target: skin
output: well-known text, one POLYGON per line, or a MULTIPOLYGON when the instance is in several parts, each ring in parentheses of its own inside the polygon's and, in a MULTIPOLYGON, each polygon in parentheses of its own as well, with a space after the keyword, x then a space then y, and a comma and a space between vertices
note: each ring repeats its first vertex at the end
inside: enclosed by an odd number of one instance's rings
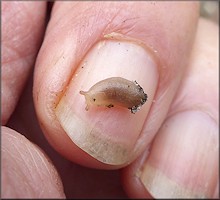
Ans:
MULTIPOLYGON (((28 192, 30 198, 38 198, 40 189, 38 185, 49 189, 43 192, 41 197, 51 197, 48 191, 53 191, 54 198, 81 198, 125 197, 151 197, 149 193, 137 179, 133 178, 134 171, 140 167, 140 163, 148 156, 143 145, 141 157, 123 169, 110 171, 90 169, 90 168, 109 169, 115 169, 121 167, 103 164, 86 154, 71 142, 60 127, 53 125, 59 123, 48 118, 43 104, 39 103, 34 106, 32 96, 33 92, 35 102, 37 102, 39 87, 46 92, 48 83, 53 82, 54 87, 60 87, 61 81, 69 78, 69 69, 65 69, 61 77, 57 76, 55 69, 49 68, 48 57, 50 51, 60 46, 53 47, 53 39, 54 35, 59 38, 65 37, 64 32, 68 32, 68 22, 72 19, 71 23, 81 19, 79 13, 85 13, 93 17, 98 10, 102 10, 105 6, 98 3, 91 9, 89 4, 85 6, 85 2, 69 2, 74 9, 69 9, 69 5, 59 2, 55 3, 50 22, 47 26, 46 34, 42 40, 43 33, 46 22, 46 3, 40 1, 37 5, 42 16, 34 18, 39 23, 34 23, 29 16, 19 30, 21 38, 25 38, 26 29, 31 25, 35 24, 33 40, 24 40, 21 44, 19 39, 15 41, 7 39, 7 35, 13 34, 13 29, 3 21, 3 32, 2 45, 16 51, 19 55, 15 57, 3 48, 3 62, 2 109, 2 125, 7 126, 2 129, 2 153, 5 163, 2 167, 2 174, 8 175, 2 181, 2 197, 8 198, 13 197, 27 197, 27 191, 22 190, 12 183, 16 182, 18 186, 26 183, 31 186, 28 192), (39 50, 40 45, 42 49, 38 56, 34 77, 30 72, 39 50), (31 161, 26 164, 27 170, 21 173, 24 165, 22 155, 26 155, 26 160, 31 161), (17 178, 10 178, 9 166, 13 166, 14 172, 17 178), (54 172, 52 176, 41 176, 41 170, 47 174, 47 170, 54 172), (30 46, 32 46, 31 56, 26 56, 25 51, 30 46), (29 171, 36 179, 26 179, 29 171), (59 23, 64 24, 64 29, 57 28, 59 23), (39 69, 38 64, 44 62, 44 68, 39 69), (12 77, 17 84, 11 84, 12 77), (75 160, 74 155, 79 155, 79 159, 75 160), (17 71, 12 70, 6 73, 7 69, 16 69, 17 71), (34 90, 31 88, 34 80, 34 90), (16 155, 12 160, 10 155, 16 155), (16 68, 19 64, 24 67, 16 68), (21 137, 21 133, 28 138, 21 137), (16 148, 9 148, 12 144, 16 148), (38 119, 34 113, 38 113, 38 119), (57 136, 56 132, 62 133, 57 136), (47 139, 43 136, 43 131, 47 139), (120 173, 122 178, 120 183, 120 173), (91 182, 87 180, 96 180, 91 182), (83 172, 84 176, 80 176, 83 172)), ((167 6, 159 2, 152 3, 148 2, 144 8, 136 2, 133 10, 135 14, 141 11, 148 14, 138 27, 138 21, 125 27, 117 27, 125 32, 131 30, 132 37, 142 37, 137 34, 141 31, 159 37, 150 37, 144 42, 156 45, 162 60, 166 63, 168 78, 158 85, 162 95, 165 85, 179 84, 180 80, 184 83, 174 94, 168 94, 165 99, 174 103, 170 105, 164 105, 164 99, 154 109, 160 109, 167 113, 164 118, 156 117, 148 140, 144 141, 145 145, 151 144, 163 122, 166 118, 184 108, 193 109, 190 105, 196 103, 203 98, 203 87, 212 90, 212 84, 203 83, 206 74, 201 72, 197 78, 194 73, 191 78, 196 78, 201 81, 199 89, 192 84, 187 85, 190 74, 184 72, 195 68, 194 61, 201 58, 197 52, 202 51, 202 42, 213 35, 198 36, 196 52, 190 54, 196 31, 204 33, 208 29, 214 36, 217 32, 216 26, 203 20, 198 20, 198 4, 191 2, 180 6, 178 2, 171 5, 174 12, 165 12, 167 6), (183 91, 188 88, 197 98, 186 99, 178 105, 174 104, 183 91), (178 29, 164 29, 181 23, 190 40, 182 42, 181 35, 178 29), (155 19, 160 18, 164 20, 160 26, 155 26, 155 19), (174 68, 181 62, 185 64, 179 69, 174 68), (141 29, 146 21, 148 21, 148 28, 141 29), (176 53, 169 54, 174 48, 176 53), (197 30, 197 21, 201 22, 197 30), (153 12, 156 6, 158 12, 153 12), (174 20, 170 26, 170 19, 174 20), (129 29, 133 26, 137 28, 129 29), (169 42, 170 46, 166 46, 169 42)), ((81 35, 81 39, 88 44, 82 43, 78 46, 78 54, 84 56, 85 47, 89 47, 101 34, 102 26, 107 16, 102 16, 93 26, 94 36, 88 39, 86 35, 81 35)), ((117 19, 126 15, 124 11, 128 8, 126 3, 112 3, 111 16, 117 19)), ((2 2, 3 16, 7 16, 14 24, 13 12, 19 7, 12 2, 2 2), (8 8, 7 12, 3 11, 8 8)), ((208 105, 211 110, 217 110, 214 114, 216 122, 218 106, 216 102, 216 92, 212 92, 205 101, 214 102, 208 105)), ((36 6, 34 2, 20 2, 23 13, 35 14, 31 10, 35 10, 36 6)), ((206 54, 209 60, 216 60, 216 53, 206 54)), ((210 39, 206 42, 208 46, 213 47, 217 42, 210 39)), ((216 198, 220 195, 216 188, 211 195, 216 198)), ((115 25, 113 18, 108 27, 112 30, 115 25)), ((216 80, 212 77, 208 77, 210 83, 215 84, 216 80)), ((213 65, 211 70, 216 71, 217 65, 213 65)), ((80 30, 81 26, 77 23, 76 30, 80 30)), ((41 100, 45 95, 41 93, 41 100)), ((51 100, 48 104, 53 104, 51 100)), ((80 60, 81 56, 76 57, 80 60)))

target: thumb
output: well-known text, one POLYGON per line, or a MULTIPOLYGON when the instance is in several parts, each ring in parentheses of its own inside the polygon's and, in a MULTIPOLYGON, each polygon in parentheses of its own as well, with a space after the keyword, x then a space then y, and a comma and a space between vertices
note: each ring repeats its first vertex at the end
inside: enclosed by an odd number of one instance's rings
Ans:
MULTIPOLYGON (((58 2, 54 5, 53 14, 48 27, 46 36, 37 61, 34 84, 34 98, 36 111, 42 128, 50 143, 63 155, 73 161, 88 166, 114 169, 124 166, 133 161, 146 147, 152 140, 165 117, 178 86, 188 58, 194 36, 198 15, 196 3, 172 2, 92 2, 68 3, 58 2), (93 107, 90 111, 85 111, 85 98, 78 92, 88 89, 97 82, 110 77, 122 77, 132 81, 136 80, 148 95, 148 100, 136 114, 132 114, 126 109, 120 107, 108 108, 101 108, 93 107)), ((122 99, 128 97, 123 95, 122 99)))

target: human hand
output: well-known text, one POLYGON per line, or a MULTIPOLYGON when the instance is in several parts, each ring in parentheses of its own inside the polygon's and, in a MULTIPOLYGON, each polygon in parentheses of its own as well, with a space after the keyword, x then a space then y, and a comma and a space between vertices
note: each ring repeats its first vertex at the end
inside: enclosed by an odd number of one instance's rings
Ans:
POLYGON ((104 2, 56 2, 42 42, 43 28, 45 24, 46 6, 45 2, 23 2, 15 3, 3 2, 2 7, 3 11, 2 68, 3 75, 2 88, 2 124, 8 126, 2 128, 2 197, 43 198, 47 197, 58 198, 67 198, 130 197, 142 198, 183 197, 218 197, 218 147, 218 76, 217 27, 208 21, 200 20, 197 28, 198 14, 198 4, 194 2, 104 2), (121 76, 131 80, 136 80, 143 87, 149 98, 138 113, 132 115, 128 110, 119 108, 106 109, 94 108, 85 112, 85 98, 78 93, 82 89, 87 89, 100 80, 112 76, 121 76), (34 71, 33 98, 38 119, 35 118, 31 97, 32 87, 32 77, 26 84, 26 89, 17 105, 17 102, 38 53, 34 71), (54 151, 48 144, 37 125, 38 121, 48 141, 59 154, 54 151), (109 38, 103 37, 114 32, 120 33, 123 37, 109 38), (93 170, 84 167, 103 169, 112 169, 112 171, 93 170), (34 142, 44 150, 43 152, 29 141, 34 142), (120 186, 118 172, 123 176, 120 186), (16 105, 16 112, 8 120, 16 105), (47 155, 52 160, 53 164, 48 160, 47 155), (25 134, 28 140, 20 135, 25 134), (135 41, 142 41, 140 45, 135 41), (123 193, 122 186, 127 194, 123 193), (41 48, 38 54, 39 45, 41 48))

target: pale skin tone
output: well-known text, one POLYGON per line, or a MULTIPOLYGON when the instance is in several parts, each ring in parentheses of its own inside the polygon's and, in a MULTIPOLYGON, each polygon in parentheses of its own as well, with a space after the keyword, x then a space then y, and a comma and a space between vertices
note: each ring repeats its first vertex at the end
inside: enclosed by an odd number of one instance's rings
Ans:
MULTIPOLYGON (((155 150, 146 155, 147 147, 156 138, 153 149, 159 149, 163 147, 164 138, 157 137, 159 129, 172 114, 184 110, 193 110, 195 105, 205 105, 206 110, 217 125, 218 120, 218 92, 216 87, 218 80, 215 76, 218 72, 217 55, 217 42, 218 27, 213 23, 199 18, 199 6, 195 1, 184 4, 174 3, 170 6, 173 12, 166 12, 167 6, 160 2, 130 5, 130 4, 116 2, 107 4, 97 3, 93 5, 83 2, 70 2, 66 4, 62 2, 56 2, 53 6, 53 11, 50 22, 46 25, 46 2, 23 2, 19 4, 4 2, 2 6, 3 23, 2 52, 3 56, 2 63, 2 126, 2 153, 3 159, 2 174, 6 174, 2 181, 2 197, 26 197, 35 198, 40 197, 69 198, 80 197, 84 198, 121 197, 147 198, 152 196, 134 176, 136 170, 140 168, 141 160, 148 155, 149 161, 154 162, 161 152, 155 150), (72 42, 70 37, 62 45, 63 34, 74 30, 74 34, 83 42, 77 44, 75 63, 81 59, 87 49, 104 34, 118 30, 123 34, 128 34, 134 38, 143 40, 144 43, 156 46, 161 58, 167 67, 165 76, 170 78, 160 78, 157 94, 158 104, 154 105, 152 112, 148 116, 152 126, 149 132, 147 123, 145 127, 149 133, 149 137, 145 137, 141 151, 141 157, 127 166, 120 165, 116 166, 102 163, 87 154, 71 142, 57 121, 49 117, 45 105, 52 107, 57 97, 47 102, 45 98, 49 83, 56 89, 61 91, 66 86, 62 81, 72 78, 71 68, 77 69, 77 65, 69 65, 59 74, 51 65, 49 58, 57 49, 62 48, 72 42), (116 29, 117 19, 128 19, 128 11, 131 7, 134 20, 126 25, 120 24, 116 29), (82 20, 84 15, 94 16, 87 26, 82 20), (201 73, 194 73, 198 68, 198 63, 212 63, 203 66, 201 73), (111 7, 109 16, 104 14, 100 11, 111 7), (158 110, 165 113, 162 117, 152 114, 158 110), (104 169, 117 169, 113 171, 98 171, 89 168, 104 169), (186 94, 192 94, 194 98, 180 98, 186 94), (87 31, 91 30, 92 37, 88 37, 87 31), (163 92, 168 88, 173 88, 171 92, 163 92), (24 20, 17 30, 19 20, 24 20), (43 35, 45 25, 47 28, 46 35, 43 35), (180 23, 182 28, 173 28, 180 23), (48 156, 53 161, 48 163, 48 156), (158 19, 161 24, 157 27, 158 19), (56 36, 57 41, 51 40, 56 36), (20 16, 15 19, 11 16, 20 16), (34 79, 34 88, 31 87, 34 79), (75 25, 72 28, 70 22, 75 25), (150 37, 142 37, 146 34, 150 37), (34 113, 38 114, 38 120, 34 113), (9 175, 13 172, 13 178, 9 175), (188 39, 183 41, 184 36, 188 39), (35 70, 34 76, 31 71, 35 70), (82 17, 79 13, 84 13, 82 17), (139 15, 144 17, 139 19, 139 15), (22 11, 23 15, 18 14, 22 11), (21 136, 25 135, 28 139, 21 136), (47 139, 43 137, 44 133, 47 139)), ((218 180, 212 180, 209 197, 218 197, 218 180)), ((177 173, 181 171, 171 166, 177 173)), ((218 176, 217 168, 213 175, 218 176)), ((128 69, 123 73, 129 73, 128 69)), ((206 174, 206 170, 200 173, 206 174)), ((189 172, 188 177, 193 176, 189 172)), ((72 52, 68 52, 71 57, 72 52)), ((187 153, 183 156, 188 157, 187 153)))

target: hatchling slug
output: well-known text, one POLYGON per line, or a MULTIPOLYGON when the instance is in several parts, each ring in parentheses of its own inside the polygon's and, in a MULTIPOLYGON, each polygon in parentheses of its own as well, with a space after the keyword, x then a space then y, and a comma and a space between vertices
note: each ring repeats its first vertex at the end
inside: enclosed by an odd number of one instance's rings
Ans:
POLYGON ((87 105, 85 109, 88 110, 91 105, 104 106, 111 108, 112 107, 116 106, 120 106, 125 107, 131 110, 131 113, 136 113, 140 108, 147 100, 147 95, 139 84, 135 81, 134 82, 120 77, 113 77, 102 80, 94 85, 87 91, 80 91, 80 94, 84 95, 86 100, 87 105))

